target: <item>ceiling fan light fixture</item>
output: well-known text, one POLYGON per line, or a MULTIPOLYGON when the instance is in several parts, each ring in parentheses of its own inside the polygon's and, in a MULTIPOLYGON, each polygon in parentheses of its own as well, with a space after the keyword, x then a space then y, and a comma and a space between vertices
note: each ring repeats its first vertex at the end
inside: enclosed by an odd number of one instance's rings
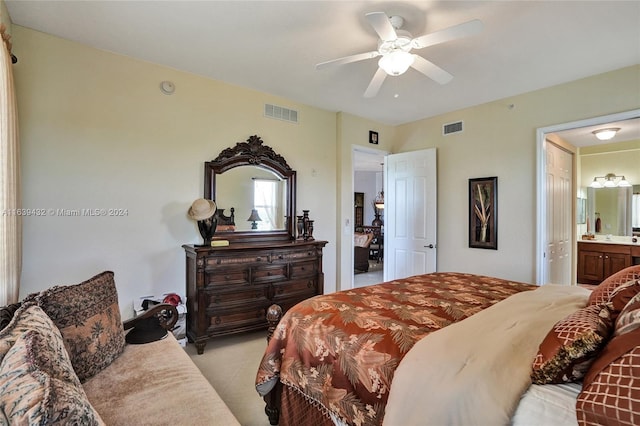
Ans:
POLYGON ((608 128, 604 129, 599 129, 592 132, 596 137, 597 139, 602 140, 609 140, 613 138, 620 129, 621 128, 608 128))
POLYGON ((397 76, 406 72, 413 63, 415 58, 413 54, 400 50, 398 50, 385 55, 379 60, 378 64, 388 75, 397 76))

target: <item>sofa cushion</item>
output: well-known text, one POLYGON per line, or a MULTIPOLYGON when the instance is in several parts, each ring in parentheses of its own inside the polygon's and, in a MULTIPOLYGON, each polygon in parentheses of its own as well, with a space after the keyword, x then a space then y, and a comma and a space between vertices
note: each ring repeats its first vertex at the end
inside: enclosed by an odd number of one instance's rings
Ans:
POLYGON ((113 272, 106 271, 78 284, 66 286, 55 286, 33 296, 36 302, 53 321, 60 331, 62 335, 73 366, 79 379, 83 382, 104 369, 122 353, 125 343, 124 334, 118 302, 118 297, 113 272))
POLYGON ((240 426, 238 421, 186 352, 177 342, 173 334, 169 332, 166 338, 151 343, 136 345, 126 345, 124 352, 108 368, 86 381, 83 385, 88 398, 107 424, 116 425, 146 424, 151 425, 178 425, 182 424, 240 426))
POLYGON ((17 311, 12 323, 3 332, 1 337, 3 350, 2 362, 0 366, 0 410, 9 424, 67 424, 100 425, 104 423, 89 402, 71 364, 59 331, 43 311, 35 304, 27 304, 17 311))

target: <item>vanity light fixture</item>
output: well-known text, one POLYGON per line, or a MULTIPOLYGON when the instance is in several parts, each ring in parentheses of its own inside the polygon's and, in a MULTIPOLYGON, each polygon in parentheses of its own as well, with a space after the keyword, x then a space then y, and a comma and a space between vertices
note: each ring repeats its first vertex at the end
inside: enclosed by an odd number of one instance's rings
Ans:
POLYGON ((625 187, 629 187, 632 185, 626 180, 625 176, 616 175, 612 173, 609 173, 604 176, 600 177, 594 177, 594 178, 590 186, 593 188, 598 188, 625 187))
POLYGON ((613 138, 620 129, 621 128, 604 128, 606 129, 601 129, 595 130, 592 132, 596 137, 597 139, 602 140, 609 140, 613 138))

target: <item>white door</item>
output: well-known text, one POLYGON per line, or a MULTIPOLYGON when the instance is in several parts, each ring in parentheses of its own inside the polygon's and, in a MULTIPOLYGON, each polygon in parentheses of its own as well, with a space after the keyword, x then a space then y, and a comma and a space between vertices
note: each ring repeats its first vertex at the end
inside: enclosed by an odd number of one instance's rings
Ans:
POLYGON ((384 281, 402 278, 436 271, 436 216, 437 210, 436 175, 436 149, 423 150, 389 155, 385 157, 385 206, 384 245, 384 281))
POLYGON ((572 204, 575 198, 572 194, 571 186, 573 155, 547 140, 546 181, 546 192, 547 196, 546 209, 546 225, 545 276, 544 283, 572 285, 571 273, 572 269, 571 258, 572 212, 572 204))

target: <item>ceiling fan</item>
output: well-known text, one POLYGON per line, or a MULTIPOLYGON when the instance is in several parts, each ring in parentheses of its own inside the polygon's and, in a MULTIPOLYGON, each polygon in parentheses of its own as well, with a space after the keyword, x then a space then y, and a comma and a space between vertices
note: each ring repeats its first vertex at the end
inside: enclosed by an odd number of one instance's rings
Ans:
POLYGON ((376 96, 387 75, 397 76, 402 74, 411 67, 428 77, 441 84, 446 84, 453 78, 451 74, 421 56, 410 53, 412 49, 419 49, 477 34, 482 31, 483 25, 480 20, 473 20, 412 39, 411 34, 401 29, 404 23, 404 19, 398 15, 389 17, 383 12, 366 13, 365 17, 379 36, 378 50, 348 56, 320 63, 315 66, 318 70, 333 66, 346 64, 382 56, 378 63, 379 67, 364 93, 364 97, 370 98, 376 96))

